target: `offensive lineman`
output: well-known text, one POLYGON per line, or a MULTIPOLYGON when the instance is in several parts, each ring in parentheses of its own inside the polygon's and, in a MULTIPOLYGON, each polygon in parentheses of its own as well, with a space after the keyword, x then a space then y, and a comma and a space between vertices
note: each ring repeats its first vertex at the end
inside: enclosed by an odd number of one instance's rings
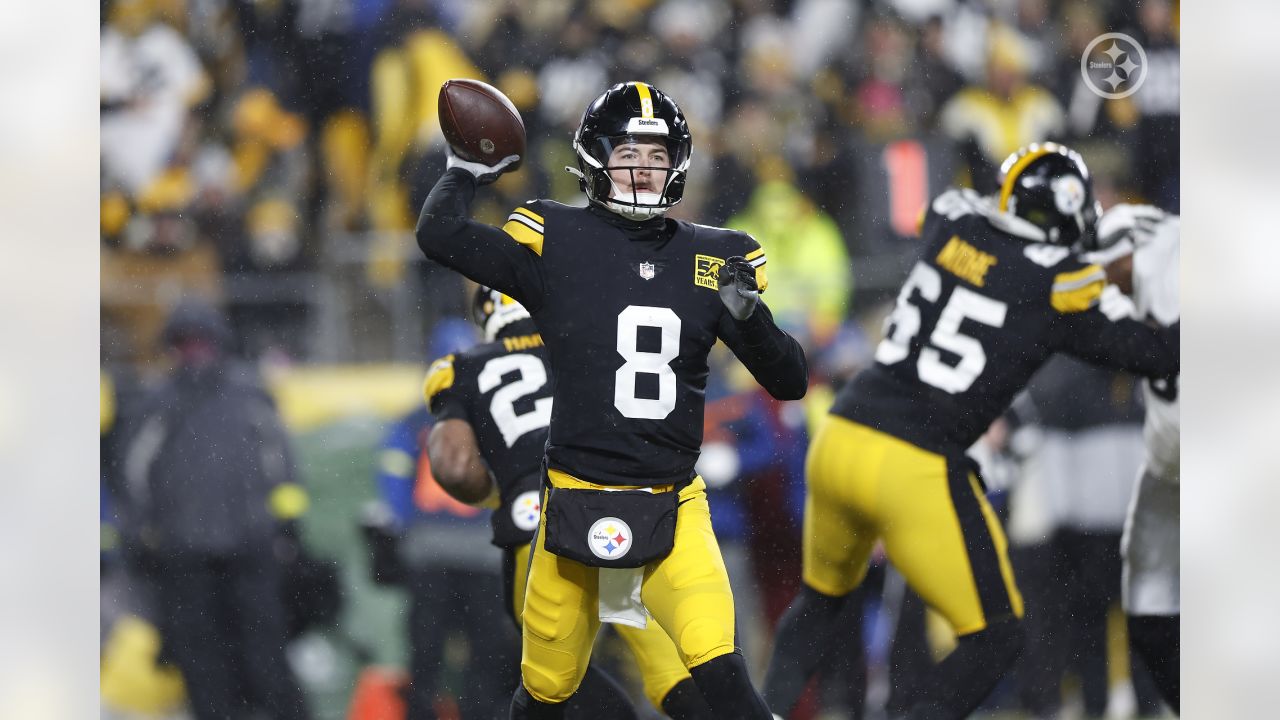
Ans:
MULTIPOLYGON (((1143 657, 1163 697, 1176 712, 1180 710, 1180 433, 1179 378, 1162 381, 1149 381, 1144 387, 1146 457, 1131 499, 1122 537, 1122 603, 1126 612, 1131 645, 1143 657)), ((1179 218, 1154 207, 1121 204, 1109 209, 1098 223, 1098 260, 1110 259, 1106 266, 1108 277, 1134 301, 1136 317, 1167 324, 1180 320, 1180 243, 1179 218)))
MULTIPOLYGON (((527 311, 512 299, 481 285, 476 291, 472 306, 472 317, 483 330, 485 342, 461 354, 445 356, 431 364, 424 388, 425 399, 437 420, 427 444, 434 476, 444 490, 463 503, 492 506, 493 543, 503 549, 506 604, 519 626, 522 612, 530 546, 540 513, 540 466, 552 409, 552 391, 543 341, 527 311)), ((709 718, 710 713, 669 638, 655 624, 642 629, 617 624, 616 628, 636 656, 648 699, 674 720, 709 718)), ((579 692, 570 703, 593 714, 618 718, 635 717, 622 690, 594 666, 589 666, 579 692)))
POLYGON ((517 207, 501 230, 467 219, 475 188, 498 177, 516 158, 487 167, 449 156, 449 169, 428 195, 419 220, 416 239, 426 255, 523 303, 542 332, 554 377, 554 402, 545 456, 544 503, 529 568, 523 619, 522 683, 512 700, 512 718, 558 718, 582 679, 602 615, 639 623, 656 620, 675 643, 684 663, 716 717, 769 720, 771 714, 751 684, 735 642, 732 592, 710 521, 704 481, 692 470, 700 452, 708 353, 717 339, 723 340, 767 391, 779 399, 800 399, 807 389, 807 368, 800 344, 776 326, 758 294, 767 287, 764 250, 744 233, 666 219, 663 214, 680 200, 690 160, 691 137, 683 114, 672 99, 644 82, 613 85, 587 108, 573 141, 581 186, 591 203, 582 209, 538 199, 517 207))
POLYGON ((923 220, 924 253, 904 282, 873 365, 844 387, 815 435, 807 457, 802 591, 781 622, 766 682, 766 697, 780 713, 789 712, 823 654, 846 597, 860 584, 877 540, 912 588, 950 623, 959 638, 956 649, 924 679, 925 697, 908 711, 911 719, 966 717, 986 696, 1020 650, 1022 603, 1007 556, 1006 541, 971 460, 964 454, 1054 351, 1160 378, 1178 373, 1178 329, 1159 330, 1129 319, 1113 321, 1097 305, 1106 280, 1102 268, 1082 261, 1069 247, 1092 231, 1098 215, 1088 171, 1077 152, 1048 142, 1022 148, 1002 164, 1000 194, 994 202, 967 190, 951 190, 934 199, 923 220))

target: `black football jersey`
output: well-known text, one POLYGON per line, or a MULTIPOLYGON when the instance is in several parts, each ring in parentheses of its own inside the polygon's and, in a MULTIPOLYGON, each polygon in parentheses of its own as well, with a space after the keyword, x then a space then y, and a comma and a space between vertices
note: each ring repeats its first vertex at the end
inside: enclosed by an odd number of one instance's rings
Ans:
POLYGON ((424 218, 453 211, 465 233, 436 218, 429 238, 419 224, 419 242, 427 254, 524 304, 543 334, 554 379, 555 395, 546 454, 547 465, 589 482, 612 485, 661 485, 689 480, 701 447, 708 354, 717 339, 723 339, 767 390, 776 394, 778 386, 806 382, 803 354, 794 340, 777 330, 763 301, 748 322, 735 322, 718 296, 717 275, 726 258, 743 255, 755 268, 758 286, 767 287, 765 251, 745 233, 665 219, 630 226, 605 210, 573 207, 545 200, 532 201, 513 210, 502 230, 465 220, 466 191, 470 180, 452 172, 440 179, 423 209, 424 218), (783 339, 767 347, 751 345, 763 338, 783 339), (769 331, 747 332, 753 322, 769 331), (662 232, 637 231, 661 226, 662 232))
POLYGON ((1177 330, 1160 330, 1130 319, 1111 319, 1104 310, 1105 272, 1066 248, 1019 238, 1017 220, 990 210, 988 202, 971 191, 951 190, 936 198, 925 215, 922 231, 924 250, 903 284, 875 355, 875 363, 840 391, 831 412, 938 452, 966 449, 976 441, 1053 352, 1062 351, 1095 363, 1123 368, 1148 376, 1172 376, 1179 368, 1177 330))
POLYGON ((423 390, 431 411, 437 420, 458 419, 466 421, 472 428, 482 457, 492 472, 499 486, 500 506, 491 514, 495 545, 506 548, 529 542, 538 523, 540 506, 540 471, 552 408, 552 384, 542 340, 531 322, 525 321, 508 327, 518 332, 505 333, 495 341, 478 345, 460 354, 444 356, 431 364, 423 390))

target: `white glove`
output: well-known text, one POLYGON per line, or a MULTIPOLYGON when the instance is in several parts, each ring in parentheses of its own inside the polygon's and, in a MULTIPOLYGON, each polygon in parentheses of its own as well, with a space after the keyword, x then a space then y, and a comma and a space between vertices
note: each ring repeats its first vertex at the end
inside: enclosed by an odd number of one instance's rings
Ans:
POLYGON ((1167 216, 1164 211, 1154 206, 1129 204, 1117 204, 1105 212, 1099 220, 1096 231, 1099 249, 1105 250, 1124 240, 1129 240, 1135 247, 1146 243, 1153 237, 1156 226, 1167 216))
POLYGON ((486 185, 495 181, 507 168, 520 159, 520 155, 510 155, 491 166, 466 160, 457 155, 452 148, 446 145, 447 153, 447 169, 460 168, 471 174, 475 178, 478 185, 486 185))

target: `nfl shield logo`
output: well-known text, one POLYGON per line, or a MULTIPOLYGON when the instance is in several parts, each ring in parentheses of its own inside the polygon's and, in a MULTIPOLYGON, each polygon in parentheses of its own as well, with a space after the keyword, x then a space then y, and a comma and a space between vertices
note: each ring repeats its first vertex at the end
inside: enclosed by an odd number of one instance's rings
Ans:
POLYGON ((639 274, 641 278, 647 280, 652 279, 655 275, 655 267, 653 263, 647 262, 642 262, 639 266, 639 274))

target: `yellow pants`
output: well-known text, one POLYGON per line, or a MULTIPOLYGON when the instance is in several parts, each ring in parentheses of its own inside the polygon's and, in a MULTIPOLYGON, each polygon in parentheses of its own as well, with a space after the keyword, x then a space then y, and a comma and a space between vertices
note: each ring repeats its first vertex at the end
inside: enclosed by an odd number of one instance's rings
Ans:
POLYGON ((968 467, 899 439, 835 415, 828 415, 821 423, 810 446, 806 462, 807 493, 804 522, 803 569, 805 584, 826 595, 839 596, 851 592, 863 579, 875 543, 882 538, 888 558, 917 593, 950 623, 959 636, 976 632, 1003 618, 1023 616, 1023 605, 1007 555, 1007 541, 993 510, 968 467))
MULTIPOLYGON (((712 529, 704 482, 700 477, 680 492, 674 547, 669 555, 644 567, 641 597, 652 619, 645 631, 615 624, 639 663, 647 696, 657 708, 670 689, 689 675, 687 669, 734 651, 734 608, 727 572, 712 529)), ((545 510, 525 578, 523 548, 516 557, 515 616, 522 619, 523 647, 521 667, 524 686, 532 697, 542 702, 563 702, 575 692, 585 673, 600 622, 598 618, 598 569, 549 553, 541 543, 545 532, 545 510), (527 581, 523 594, 521 580, 527 581)), ((557 487, 600 489, 552 469, 549 480, 557 487)))

